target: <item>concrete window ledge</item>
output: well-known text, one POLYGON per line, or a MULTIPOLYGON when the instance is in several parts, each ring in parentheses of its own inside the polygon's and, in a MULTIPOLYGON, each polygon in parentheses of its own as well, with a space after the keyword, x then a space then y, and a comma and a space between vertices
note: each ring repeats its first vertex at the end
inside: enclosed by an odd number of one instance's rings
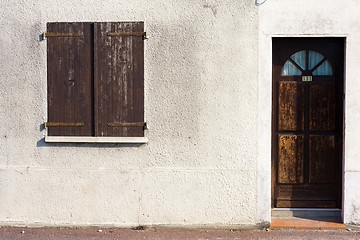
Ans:
POLYGON ((140 144, 147 143, 148 141, 147 137, 81 137, 61 136, 45 136, 45 142, 50 143, 125 143, 132 144, 130 143, 136 144, 140 144))

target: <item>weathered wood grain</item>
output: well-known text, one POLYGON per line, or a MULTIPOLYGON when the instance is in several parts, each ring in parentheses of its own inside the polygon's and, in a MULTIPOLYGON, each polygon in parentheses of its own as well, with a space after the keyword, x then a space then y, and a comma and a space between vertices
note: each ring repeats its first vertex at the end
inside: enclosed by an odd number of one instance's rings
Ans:
POLYGON ((61 126, 48 128, 48 136, 92 136, 92 130, 91 81, 91 47, 90 24, 86 23, 47 23, 47 31, 55 33, 83 33, 82 37, 51 37, 47 38, 47 44, 48 90, 48 122, 58 122, 63 123, 80 122, 84 123, 84 126, 78 127, 61 126))
POLYGON ((297 183, 303 183, 304 179, 303 171, 304 169, 304 136, 288 135, 279 135, 279 152, 278 175, 278 182, 287 184, 292 183, 292 184, 297 183))
POLYGON ((116 136, 139 137, 144 136, 143 127, 126 127, 122 126, 116 127, 112 127, 107 124, 112 123, 122 123, 143 122, 144 120, 144 58, 144 44, 141 36, 108 36, 108 32, 144 32, 144 27, 142 22, 133 22, 115 23, 95 23, 95 42, 96 48, 95 75, 96 99, 95 103, 97 127, 95 132, 96 136, 116 136))
POLYGON ((335 147, 335 136, 310 136, 309 141, 310 142, 309 147, 309 183, 334 183, 336 179, 335 172, 335 162, 336 158, 335 147))
POLYGON ((304 87, 302 83, 294 82, 279 82, 279 93, 278 102, 279 106, 278 115, 278 127, 280 131, 286 130, 293 131, 299 131, 304 130, 304 87))
POLYGON ((335 83, 315 83, 310 86, 310 95, 309 124, 309 131, 329 131, 335 129, 335 116, 336 111, 335 106, 336 108, 335 97, 335 83))

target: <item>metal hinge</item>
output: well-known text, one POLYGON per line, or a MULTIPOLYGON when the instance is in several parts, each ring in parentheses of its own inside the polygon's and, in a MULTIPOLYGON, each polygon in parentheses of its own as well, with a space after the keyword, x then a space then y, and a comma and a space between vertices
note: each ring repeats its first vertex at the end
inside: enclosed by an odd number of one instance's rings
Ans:
POLYGON ((85 34, 81 33, 43 33, 43 39, 45 39, 47 37, 81 37, 85 34))
POLYGON ((108 123, 107 125, 110 127, 143 127, 145 131, 146 128, 147 130, 147 123, 145 122, 138 122, 134 123, 108 123))
POLYGON ((84 126, 84 123, 69 123, 53 122, 45 122, 44 125, 45 130, 48 127, 79 127, 84 126))
POLYGON ((118 33, 114 32, 111 32, 107 33, 107 36, 138 36, 143 37, 144 40, 149 38, 149 37, 146 32, 126 32, 118 33))

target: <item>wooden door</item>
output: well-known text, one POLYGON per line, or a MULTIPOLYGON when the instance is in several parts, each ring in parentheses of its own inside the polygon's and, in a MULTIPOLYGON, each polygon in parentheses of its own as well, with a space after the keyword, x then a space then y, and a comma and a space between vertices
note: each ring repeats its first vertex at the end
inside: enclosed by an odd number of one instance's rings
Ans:
POLYGON ((341 208, 342 152, 343 126, 343 88, 344 38, 273 38, 273 81, 272 85, 273 91, 272 116, 272 207, 319 208, 333 207, 341 208))

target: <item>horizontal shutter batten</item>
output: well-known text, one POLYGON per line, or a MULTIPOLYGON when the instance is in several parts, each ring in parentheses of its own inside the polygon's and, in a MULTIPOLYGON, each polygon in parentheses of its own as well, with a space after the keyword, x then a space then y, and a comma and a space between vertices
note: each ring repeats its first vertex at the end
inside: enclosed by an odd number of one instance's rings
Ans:
POLYGON ((108 35, 106 36, 139 36, 143 37, 147 36, 147 33, 145 32, 119 32, 121 33, 115 32, 110 32, 106 34, 108 35))
POLYGON ((146 127, 147 123, 146 125, 146 122, 138 122, 134 123, 108 123, 108 126, 113 127, 146 127))
POLYGON ((85 35, 82 33, 45 33, 42 35, 46 38, 51 37, 82 37, 85 35))
POLYGON ((70 123, 54 122, 45 122, 44 124, 45 130, 48 127, 80 127, 86 125, 83 123, 70 123))

